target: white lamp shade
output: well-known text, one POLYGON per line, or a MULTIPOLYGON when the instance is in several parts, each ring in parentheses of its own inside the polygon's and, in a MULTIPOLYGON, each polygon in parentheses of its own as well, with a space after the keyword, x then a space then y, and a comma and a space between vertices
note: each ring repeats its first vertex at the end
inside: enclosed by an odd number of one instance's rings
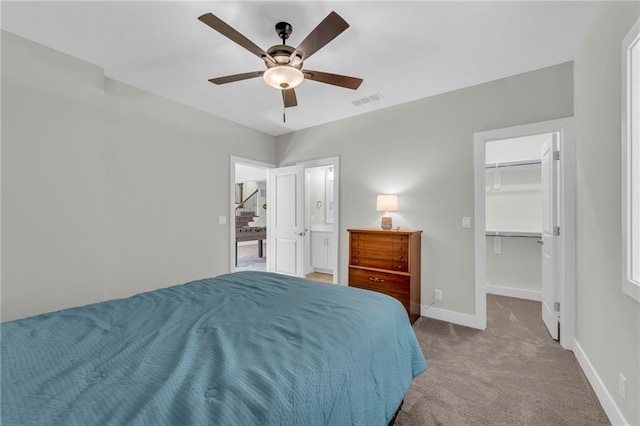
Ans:
POLYGON ((270 86, 279 89, 291 89, 300 85, 304 79, 304 75, 299 69, 286 65, 278 65, 267 69, 264 73, 263 76, 264 81, 270 86))
POLYGON ((376 211, 382 211, 386 212, 393 211, 398 211, 398 202, 397 195, 393 194, 384 194, 382 195, 377 195, 377 200, 376 211))

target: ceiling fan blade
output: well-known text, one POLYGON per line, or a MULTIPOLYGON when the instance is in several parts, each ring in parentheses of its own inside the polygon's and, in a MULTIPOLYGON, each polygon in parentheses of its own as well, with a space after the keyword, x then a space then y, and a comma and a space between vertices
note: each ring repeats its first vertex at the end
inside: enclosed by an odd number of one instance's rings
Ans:
POLYGON ((324 83, 342 87, 351 89, 356 90, 360 85, 363 81, 363 79, 347 76, 323 72, 304 69, 302 71, 306 79, 308 79, 324 83))
POLYGON ((218 85, 223 84, 239 81, 252 78, 258 77, 264 74, 264 71, 254 71, 256 72, 251 72, 239 74, 225 76, 216 78, 209 79, 210 82, 218 85))
POLYGON ((336 12, 332 11, 324 20, 320 22, 302 42, 290 56, 290 61, 293 61, 296 55, 301 56, 302 60, 306 60, 317 51, 323 47, 348 28, 349 24, 341 17, 336 12))
POLYGON ((285 108, 298 106, 297 105, 297 99, 295 91, 295 89, 284 89, 286 90, 282 90, 283 101, 284 105, 285 108))
POLYGON ((270 55, 239 32, 216 16, 210 13, 199 16, 199 20, 226 37, 230 39, 262 59, 266 59, 275 64, 276 62, 270 55))

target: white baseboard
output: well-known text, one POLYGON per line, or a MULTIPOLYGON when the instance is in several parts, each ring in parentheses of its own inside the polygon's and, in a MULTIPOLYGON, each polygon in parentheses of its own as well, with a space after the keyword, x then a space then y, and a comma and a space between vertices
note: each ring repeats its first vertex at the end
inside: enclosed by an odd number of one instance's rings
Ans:
POLYGON ((421 305, 421 316, 427 317, 460 325, 481 330, 485 328, 478 325, 478 321, 475 315, 467 314, 435 307, 426 305, 421 305))
POLYGON ((573 351, 580 365, 595 393, 610 421, 614 426, 621 425, 629 425, 629 424, 615 402, 611 394, 606 387, 585 353, 578 341, 574 338, 574 346, 573 351))
POLYGON ((492 294, 523 299, 538 301, 542 301, 542 292, 540 291, 523 289, 512 287, 492 285, 486 284, 486 290, 488 294, 492 294))

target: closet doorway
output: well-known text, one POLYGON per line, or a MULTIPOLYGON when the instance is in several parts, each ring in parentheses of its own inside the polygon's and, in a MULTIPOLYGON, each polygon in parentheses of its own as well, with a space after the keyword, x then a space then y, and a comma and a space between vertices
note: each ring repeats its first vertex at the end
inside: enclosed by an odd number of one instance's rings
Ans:
POLYGON ((486 327, 486 293, 542 301, 541 316, 551 336, 558 339, 563 347, 572 350, 575 322, 574 210, 574 151, 572 118, 539 123, 479 133, 475 134, 475 209, 476 319, 486 327))
POLYGON ((542 301, 542 253, 540 249, 542 241, 543 204, 542 189, 542 162, 541 157, 542 147, 554 138, 551 133, 486 142, 486 172, 485 176, 486 188, 485 205, 486 259, 486 279, 487 293, 538 301, 542 301))

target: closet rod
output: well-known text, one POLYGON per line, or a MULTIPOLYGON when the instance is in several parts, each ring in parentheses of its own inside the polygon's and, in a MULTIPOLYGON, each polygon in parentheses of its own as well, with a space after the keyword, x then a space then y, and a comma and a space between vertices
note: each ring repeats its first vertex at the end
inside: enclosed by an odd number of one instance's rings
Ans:
POLYGON ((495 169, 507 167, 523 166, 530 165, 536 165, 541 164, 541 160, 527 160, 523 161, 520 161, 506 162, 490 164, 486 164, 485 168, 487 169, 491 169, 495 168, 495 169))
POLYGON ((486 234, 487 237, 510 237, 533 238, 539 238, 543 237, 541 233, 533 232, 521 232, 499 231, 487 231, 486 234))

